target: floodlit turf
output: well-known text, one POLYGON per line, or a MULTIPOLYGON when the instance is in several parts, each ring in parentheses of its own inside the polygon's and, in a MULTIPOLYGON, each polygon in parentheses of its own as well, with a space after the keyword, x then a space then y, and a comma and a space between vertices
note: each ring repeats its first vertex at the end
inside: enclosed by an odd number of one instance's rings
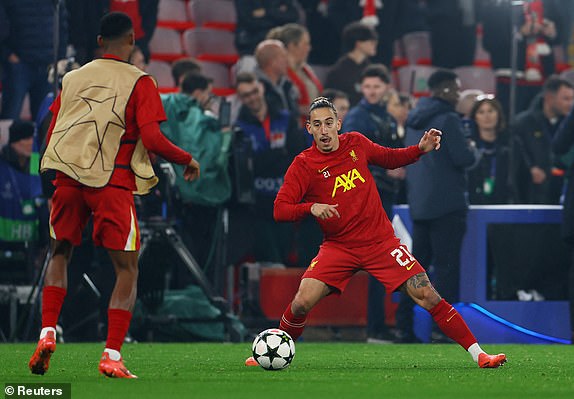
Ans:
POLYGON ((510 361, 501 369, 479 369, 466 352, 456 345, 382 345, 347 343, 298 343, 295 358, 290 368, 277 372, 266 371, 258 367, 245 367, 242 362, 250 353, 250 344, 156 344, 140 343, 123 346, 126 365, 141 378, 137 380, 112 380, 100 376, 97 371, 97 362, 102 350, 102 344, 59 344, 51 362, 49 372, 44 376, 31 375, 26 367, 35 344, 0 344, 0 382, 70 382, 72 386, 72 398, 203 398, 210 399, 269 398, 273 399, 406 398, 428 399, 473 398, 534 398, 539 399, 574 398, 574 345, 483 345, 491 353, 506 352, 510 361))

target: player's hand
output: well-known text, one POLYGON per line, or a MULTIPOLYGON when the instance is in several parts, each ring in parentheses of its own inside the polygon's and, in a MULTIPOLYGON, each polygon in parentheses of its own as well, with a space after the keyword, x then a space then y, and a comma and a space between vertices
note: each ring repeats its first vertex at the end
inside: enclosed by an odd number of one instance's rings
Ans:
POLYGON ((427 153, 433 150, 439 150, 442 133, 439 129, 432 128, 425 132, 418 145, 419 149, 424 152, 427 153))
POLYGON ((337 210, 338 204, 333 205, 327 204, 314 203, 311 208, 311 212, 313 216, 323 220, 336 216, 340 219, 340 215, 337 210))
POLYGON ((200 164, 194 159, 192 159, 190 163, 185 167, 183 174, 184 179, 187 181, 192 181, 199 177, 200 175, 200 164))

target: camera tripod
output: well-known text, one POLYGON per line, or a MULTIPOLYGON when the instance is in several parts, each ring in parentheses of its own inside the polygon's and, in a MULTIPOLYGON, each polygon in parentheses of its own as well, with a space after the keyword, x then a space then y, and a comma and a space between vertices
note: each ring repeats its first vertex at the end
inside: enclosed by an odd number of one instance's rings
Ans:
POLYGON ((138 281, 138 296, 146 308, 154 314, 163 302, 164 294, 168 287, 172 269, 171 265, 165 265, 171 260, 171 255, 175 256, 192 276, 195 282, 202 290, 211 305, 220 310, 221 315, 215 319, 187 318, 182 318, 169 315, 157 315, 151 318, 154 324, 167 324, 175 322, 223 322, 225 327, 226 340, 236 341, 241 339, 241 333, 234 330, 231 322, 233 317, 227 300, 217 294, 214 288, 207 278, 199 264, 187 248, 179 235, 168 221, 160 220, 150 221, 141 222, 140 234, 141 238, 140 257, 140 269, 138 281), (149 258, 159 248, 161 258, 156 258, 149 262, 149 258))

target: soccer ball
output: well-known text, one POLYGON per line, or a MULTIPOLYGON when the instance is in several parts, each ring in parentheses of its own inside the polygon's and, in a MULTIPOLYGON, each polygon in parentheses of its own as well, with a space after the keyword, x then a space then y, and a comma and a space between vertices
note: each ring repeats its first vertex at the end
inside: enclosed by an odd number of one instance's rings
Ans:
POLYGON ((279 329, 267 329, 258 334, 253 343, 252 348, 253 356, 260 366, 267 370, 280 370, 289 366, 295 354, 295 348, 294 341, 288 333, 279 329))

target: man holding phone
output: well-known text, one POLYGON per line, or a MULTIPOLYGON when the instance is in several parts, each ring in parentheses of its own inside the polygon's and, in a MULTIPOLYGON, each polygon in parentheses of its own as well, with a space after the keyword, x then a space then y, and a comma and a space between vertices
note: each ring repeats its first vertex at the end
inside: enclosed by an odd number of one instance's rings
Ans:
POLYGON ((199 161, 206 172, 201 181, 191 189, 183 184, 181 167, 173 164, 176 175, 176 185, 180 193, 182 206, 176 209, 182 209, 181 216, 183 223, 181 234, 183 241, 202 267, 206 269, 206 263, 213 241, 214 231, 218 224, 218 209, 231 196, 231 183, 227 169, 231 139, 228 104, 224 99, 220 105, 220 115, 222 119, 218 119, 211 110, 212 103, 215 98, 212 92, 212 80, 198 72, 191 72, 184 75, 180 87, 180 92, 162 95, 162 102, 168 119, 160 127, 167 138, 180 147, 189 151, 194 149, 199 161))

